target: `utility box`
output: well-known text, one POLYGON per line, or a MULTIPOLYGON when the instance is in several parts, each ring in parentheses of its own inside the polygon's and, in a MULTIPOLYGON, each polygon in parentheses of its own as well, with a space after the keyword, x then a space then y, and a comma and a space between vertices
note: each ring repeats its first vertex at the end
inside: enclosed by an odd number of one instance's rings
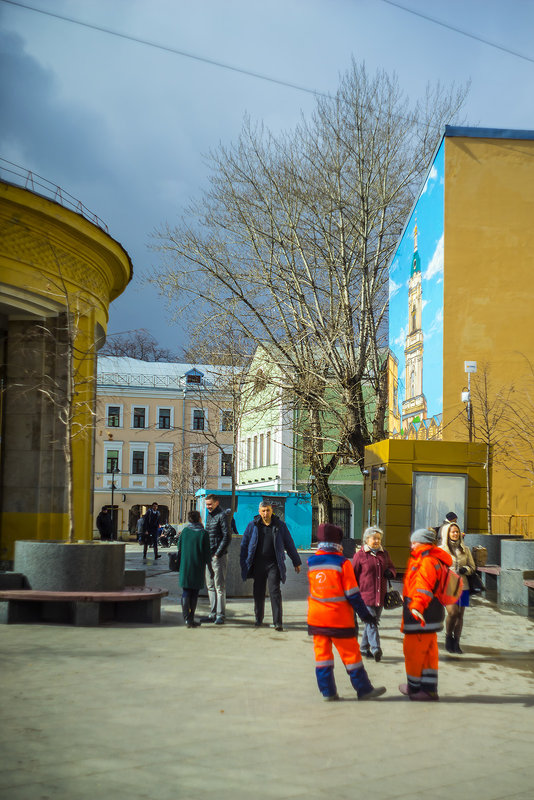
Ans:
POLYGON ((363 528, 377 524, 384 532, 384 544, 397 568, 403 569, 407 561, 410 547, 410 532, 417 528, 441 525, 447 512, 455 511, 461 530, 468 533, 487 533, 486 466, 486 446, 479 443, 390 439, 365 447, 364 470, 363 528))
MULTIPOLYGON (((240 490, 236 492, 236 508, 234 519, 238 533, 242 536, 247 525, 259 513, 258 509, 260 501, 267 500, 272 505, 274 514, 286 523, 296 547, 300 549, 309 549, 311 544, 312 522, 312 514, 311 495, 306 492, 259 491, 240 490)), ((221 507, 226 510, 230 509, 232 496, 230 490, 209 490, 201 489, 196 492, 197 508, 200 512, 204 524, 207 514, 205 504, 206 495, 212 494, 218 498, 221 507)))

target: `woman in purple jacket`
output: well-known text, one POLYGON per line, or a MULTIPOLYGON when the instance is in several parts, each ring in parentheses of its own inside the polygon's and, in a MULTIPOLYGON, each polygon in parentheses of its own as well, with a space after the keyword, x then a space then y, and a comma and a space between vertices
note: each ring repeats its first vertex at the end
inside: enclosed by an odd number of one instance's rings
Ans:
POLYGON ((365 624, 365 628, 361 639, 360 647, 362 655, 373 657, 378 663, 382 656, 378 626, 383 607, 384 599, 387 588, 387 579, 393 579, 396 575, 396 570, 387 551, 383 549, 381 542, 383 533, 380 528, 373 526, 365 530, 362 539, 362 548, 356 552, 352 560, 352 564, 362 597, 370 613, 375 617, 376 625, 365 624))

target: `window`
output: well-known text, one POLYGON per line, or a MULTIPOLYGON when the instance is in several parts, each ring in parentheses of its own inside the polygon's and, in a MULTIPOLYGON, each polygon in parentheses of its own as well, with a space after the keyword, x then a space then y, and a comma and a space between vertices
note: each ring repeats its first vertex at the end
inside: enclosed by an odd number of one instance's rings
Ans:
POLYGON ((259 461, 258 465, 259 467, 263 467, 264 463, 264 434, 260 434, 259 439, 259 461))
POLYGON ((118 471, 119 457, 119 450, 107 450, 106 455, 106 473, 110 474, 118 471))
POLYGON ((160 408, 158 418, 158 427, 161 429, 170 429, 171 425, 171 408, 160 408))
POLYGON ((258 440, 258 436, 254 436, 253 439, 253 458, 252 467, 254 470, 257 466, 258 461, 257 460, 258 440))
POLYGON ((252 439, 248 438, 246 444, 246 468, 247 470, 251 469, 251 440, 252 439))
POLYGON ((135 451, 135 449, 132 453, 132 474, 137 475, 143 475, 144 473, 145 455, 144 451, 135 451))
POLYGON ((170 453, 165 451, 160 451, 157 455, 157 475, 169 475, 170 453))
POLYGON ((195 476, 202 476, 204 473, 204 453, 200 452, 192 452, 192 474, 195 476))
POLYGON ((189 384, 200 384, 201 382, 201 375, 199 374, 188 374, 186 377, 186 383, 189 384))
POLYGON ((229 477, 232 473, 232 453, 221 453, 221 470, 220 474, 224 477, 229 477))
POLYGON ((133 428, 145 428, 146 409, 143 407, 134 407, 133 412, 133 428))
POLYGON ((271 462, 271 433, 269 430, 266 434, 265 457, 265 464, 270 466, 271 462))
POLYGON ((107 427, 120 427, 120 406, 108 406, 107 421, 107 427))
POLYGON ((193 430, 204 430, 205 424, 205 419, 204 410, 200 409, 195 409, 193 412, 193 430))
POLYGON ((221 413, 221 431, 226 432, 233 431, 234 426, 233 423, 233 412, 230 410, 223 410, 221 413))

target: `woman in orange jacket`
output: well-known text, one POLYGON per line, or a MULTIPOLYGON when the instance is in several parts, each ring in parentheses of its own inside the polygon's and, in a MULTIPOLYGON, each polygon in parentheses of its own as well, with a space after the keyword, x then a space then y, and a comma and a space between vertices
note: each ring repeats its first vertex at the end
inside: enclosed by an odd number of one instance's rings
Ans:
POLYGON ((452 563, 452 557, 436 545, 436 532, 432 529, 418 529, 411 534, 411 554, 407 564, 403 588, 404 602, 401 630, 404 634, 404 651, 407 683, 398 686, 401 693, 416 701, 438 701, 438 655, 437 632, 443 629, 445 610, 435 595, 443 569, 448 569, 452 563))
POLYGON ((343 530, 337 526, 327 523, 318 525, 317 538, 319 543, 317 553, 308 559, 308 575, 310 591, 308 601, 308 632, 313 638, 318 688, 326 701, 339 700, 334 677, 333 645, 335 646, 342 660, 359 700, 367 700, 380 696, 386 691, 385 687, 373 688, 363 664, 356 634, 354 610, 365 623, 376 624, 375 618, 369 612, 361 596, 351 563, 343 554, 342 547, 343 530))

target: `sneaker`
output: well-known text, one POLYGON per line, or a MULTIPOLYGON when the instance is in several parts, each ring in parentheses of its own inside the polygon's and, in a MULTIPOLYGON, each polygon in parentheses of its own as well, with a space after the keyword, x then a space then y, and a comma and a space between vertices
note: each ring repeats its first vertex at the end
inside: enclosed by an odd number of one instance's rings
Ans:
POLYGON ((271 624, 270 627, 271 628, 275 629, 276 631, 281 632, 284 630, 282 625, 280 624, 271 624))
POLYGON ((368 692, 358 697, 358 700, 368 700, 376 698, 382 695, 387 691, 386 687, 375 687, 368 692))
POLYGON ((361 652, 362 657, 371 658, 373 657, 371 652, 370 649, 362 649, 361 652))
POLYGON ((212 614, 209 615, 205 617, 202 617, 200 621, 206 623, 214 623, 216 620, 216 615, 212 614))
POLYGON ((191 621, 186 623, 186 627, 189 628, 197 628, 201 626, 201 622, 191 621))
POLYGON ((257 619, 256 619, 254 623, 254 627, 258 628, 262 626, 263 622, 257 619))
POLYGON ((222 616, 217 616, 215 620, 214 624, 218 625, 222 625, 225 624, 225 618, 222 616))
POLYGON ((382 652, 381 648, 379 648, 372 654, 374 658, 374 659, 376 662, 380 662, 383 653, 382 652))
POLYGON ((404 684, 400 684, 398 687, 399 691, 404 695, 407 696, 410 694, 408 685, 409 684, 405 683, 404 684))
POLYGON ((159 554, 155 556, 155 559, 161 558, 161 555, 159 554))
POLYGON ((341 699, 337 693, 333 695, 323 695, 323 701, 327 702, 338 701, 341 699))

